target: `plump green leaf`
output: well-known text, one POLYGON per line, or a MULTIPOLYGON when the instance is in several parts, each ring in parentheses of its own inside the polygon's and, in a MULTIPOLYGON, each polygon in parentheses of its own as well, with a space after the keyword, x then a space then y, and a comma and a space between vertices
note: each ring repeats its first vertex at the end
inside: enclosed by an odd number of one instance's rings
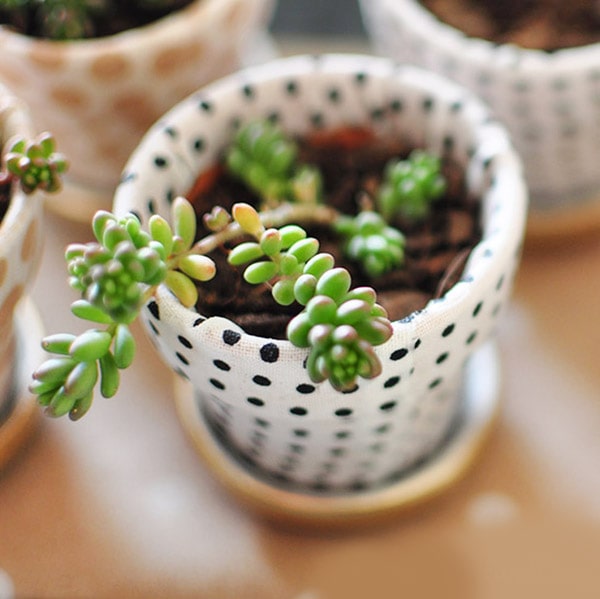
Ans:
POLYGON ((178 267, 188 276, 199 281, 207 281, 212 279, 216 273, 216 267, 214 261, 210 258, 203 255, 191 254, 181 258, 178 263, 178 267))
POLYGON ((236 203, 232 208, 232 215, 234 219, 239 225, 243 231, 258 239, 264 230, 259 214, 253 207, 245 203, 236 203))
POLYGON ((177 197, 174 201, 172 206, 173 226, 174 234, 182 240, 183 249, 186 250, 190 248, 194 241, 196 232, 196 218, 193 206, 189 201, 182 197, 177 197))
POLYGON ((38 381, 45 383, 49 383, 55 386, 58 384, 62 384, 70 372, 77 362, 70 357, 64 357, 60 357, 50 358, 41 364, 33 374, 33 378, 38 381))
POLYGON ((306 231, 301 227, 297 225, 292 224, 290 225, 285 225, 279 229, 281 236, 282 248, 286 249, 290 247, 295 243, 307 237, 306 231))
POLYGON ((309 260, 305 265, 303 271, 306 274, 312 275, 317 278, 321 277, 326 272, 334 267, 335 261, 333 255, 326 253, 318 253, 309 260))
POLYGON ((272 291, 272 295, 277 303, 283 306, 291 305, 295 301, 294 290, 294 281, 289 279, 281 279, 274 284, 272 291))
POLYGON ((77 337, 70 346, 70 353, 72 358, 78 362, 89 362, 97 360, 108 351, 113 338, 109 332, 96 329, 90 329, 77 337))
POLYGON ((316 293, 330 297, 336 301, 340 301, 347 293, 351 284, 351 279, 350 275, 346 269, 338 267, 330 270, 323 274, 317 283, 316 293))
POLYGON ((136 344, 133 336, 128 326, 123 324, 117 326, 114 338, 114 344, 113 348, 114 354, 114 360, 117 368, 121 369, 128 368, 131 364, 135 356, 136 344))
POLYGON ((234 247, 228 255, 228 262, 235 266, 240 266, 251 262, 264 256, 264 252, 259 244, 255 242, 244 242, 234 247))
POLYGON ((157 214, 153 214, 149 221, 149 228, 152 239, 160 243, 164 247, 166 256, 170 256, 173 245, 173 232, 168 222, 161 216, 157 214))
POLYGON ((120 381, 120 374, 114 358, 111 352, 107 352, 99 361, 100 367, 100 377, 101 379, 100 390, 103 397, 108 398, 113 397, 116 393, 119 387, 120 381))
POLYGON ((42 347, 46 352, 59 354, 62 355, 69 355, 70 346, 77 336, 70 334, 54 334, 44 337, 42 340, 42 347))
POLYGON ((306 304, 306 311, 312 324, 336 324, 336 316, 337 306, 335 301, 329 297, 324 295, 316 295, 306 304))
POLYGON ((253 263, 246 268, 243 276, 246 281, 251 284, 259 284, 264 283, 272 279, 277 274, 278 270, 277 265, 270 261, 263 261, 261 262, 253 263))
POLYGON ((69 415, 70 420, 76 421, 82 418, 89 410, 92 404, 93 400, 93 392, 89 392, 88 394, 78 399, 70 410, 69 415))
POLYGON ((188 308, 194 306, 198 298, 198 293, 195 283, 185 274, 178 271, 168 271, 165 278, 165 284, 177 298, 182 305, 188 308))
POLYGON ((61 386, 53 396, 48 405, 46 411, 50 416, 58 418, 67 414, 73 407, 76 401, 76 398, 66 395, 65 392, 64 387, 61 386))
POLYGON ((280 232, 277 229, 271 228, 263 232, 260 239, 260 247, 264 254, 268 256, 273 256, 279 253, 282 247, 281 236, 280 232))
POLYGON ((317 282, 317 278, 310 274, 303 274, 298 277, 294 285, 294 294, 297 302, 305 306, 315 294, 317 282))
POLYGON ((92 392, 98 378, 98 369, 96 361, 90 362, 80 362, 73 368, 66 380, 64 386, 64 394, 77 400, 87 395, 92 392))
POLYGON ((108 314, 98 307, 83 299, 74 301, 71 305, 71 310, 74 315, 82 319, 102 324, 109 324, 113 322, 111 317, 108 314))

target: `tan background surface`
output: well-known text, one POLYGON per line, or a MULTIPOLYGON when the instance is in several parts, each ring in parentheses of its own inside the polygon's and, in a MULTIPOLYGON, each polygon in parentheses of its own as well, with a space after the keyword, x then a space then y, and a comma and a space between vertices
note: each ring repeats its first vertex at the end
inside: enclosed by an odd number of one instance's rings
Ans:
MULTIPOLYGON (((500 324, 500 346, 503 368, 502 414, 494 432, 474 469, 449 493, 420 512, 393 520, 383 526, 334 535, 280 529, 261 521, 223 491, 195 455, 174 414, 171 372, 161 363, 140 329, 135 329, 141 358, 127 374, 118 398, 96 401, 91 414, 80 423, 44 419, 31 443, 0 477, 0 595, 13 584, 18 598, 143 598, 165 597, 299 599, 437 597, 469 599, 600 598, 600 236, 571 238, 551 247, 527 247, 511 305, 500 324)), ((33 295, 49 332, 84 328, 68 311, 68 302, 76 297, 66 288, 62 250, 69 241, 87 241, 90 229, 48 215, 46 248, 41 271, 33 295)))

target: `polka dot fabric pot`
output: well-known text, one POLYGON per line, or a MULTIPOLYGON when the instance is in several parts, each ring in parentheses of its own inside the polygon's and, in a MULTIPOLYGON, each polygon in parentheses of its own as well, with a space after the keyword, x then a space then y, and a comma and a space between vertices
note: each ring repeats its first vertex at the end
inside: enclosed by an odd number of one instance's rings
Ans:
POLYGON ((441 22, 416 0, 362 0, 361 5, 366 27, 377 50, 388 56, 424 67, 449 77, 468 87, 485 100, 508 129, 515 145, 524 162, 527 181, 531 196, 532 211, 541 215, 571 213, 597 207, 600 203, 600 170, 597 165, 597 157, 600 153, 600 44, 551 52, 525 49, 512 45, 499 45, 480 39, 466 37, 463 33, 441 22))
POLYGON ((126 160, 147 128, 164 112, 199 86, 239 68, 241 57, 256 34, 267 23, 273 4, 272 0, 196 0, 191 5, 149 25, 104 38, 67 42, 57 42, 30 38, 0 27, 0 51, 5 58, 0 62, 0 76, 29 106, 37 129, 53 131, 60 148, 71 160, 69 178, 81 187, 108 191, 107 209, 126 160))
POLYGON ((465 360, 493 331, 501 307, 506 303, 518 257, 526 209, 526 195, 519 162, 502 127, 490 118, 485 108, 465 90, 431 74, 384 59, 361 56, 328 55, 313 57, 293 57, 246 70, 199 91, 164 116, 148 133, 130 159, 114 200, 117 213, 136 212, 145 224, 154 212, 167 216, 170 201, 190 187, 196 175, 216 162, 240 123, 262 117, 276 118, 286 130, 294 134, 349 125, 367 125, 377 132, 407 137, 411 143, 438 153, 448 147, 467 171, 471 191, 483 195, 484 240, 474 249, 461 282, 423 310, 395 323, 392 340, 376 348, 383 365, 383 374, 372 381, 363 380, 349 393, 335 392, 328 382, 312 384, 304 367, 307 352, 284 341, 248 335, 232 321, 219 317, 209 318, 181 306, 164 287, 144 311, 143 318, 150 335, 166 361, 194 385, 199 409, 220 443, 258 475, 295 489, 346 492, 350 489, 373 488, 401 475, 435 451, 451 432, 461 412, 461 381, 465 360))
MULTIPOLYGON (((0 224, 0 437, 2 433, 2 423, 10 416, 16 398, 13 389, 16 357, 20 357, 16 347, 15 320, 15 310, 32 281, 41 251, 43 226, 41 222, 42 214, 42 201, 39 197, 26 196, 20 191, 15 191, 12 196, 8 210, 0 224)), ((22 104, 5 87, 0 85, 0 143, 3 145, 15 135, 33 137, 29 114, 22 104)))

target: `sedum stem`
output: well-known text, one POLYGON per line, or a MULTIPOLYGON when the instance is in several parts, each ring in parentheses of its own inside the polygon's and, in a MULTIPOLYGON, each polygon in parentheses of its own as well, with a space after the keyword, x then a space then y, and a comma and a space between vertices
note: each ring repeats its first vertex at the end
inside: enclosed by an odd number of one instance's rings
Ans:
MULTIPOLYGON (((303 223, 328 224, 334 223, 340 214, 337 210, 327 205, 303 204, 283 204, 277 208, 260 213, 262 223, 266 228, 277 227, 292 223, 297 224, 303 223)), ((225 243, 243 235, 243 231, 238 223, 232 222, 223 230, 205 237, 194 244, 188 253, 207 254, 216 249, 225 243)))

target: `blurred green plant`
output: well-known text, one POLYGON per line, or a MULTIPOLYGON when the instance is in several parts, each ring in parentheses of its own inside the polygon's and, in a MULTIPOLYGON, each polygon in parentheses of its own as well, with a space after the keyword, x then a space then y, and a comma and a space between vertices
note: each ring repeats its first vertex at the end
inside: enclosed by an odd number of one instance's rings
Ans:
POLYGON ((192 0, 11 0, 0 0, 0 23, 7 25, 27 35, 57 40, 68 40, 98 37, 148 23, 188 4, 192 0))
POLYGON ((8 149, 3 155, 3 179, 17 181, 25 193, 30 194, 39 189, 49 193, 58 192, 62 186, 61 176, 66 172, 68 164, 64 155, 56 151, 56 141, 51 133, 42 133, 37 138, 30 140, 21 137, 13 140, 8 149))
POLYGON ((406 160, 393 160, 386 166, 384 180, 377 194, 377 209, 388 222, 393 221, 395 217, 401 216, 411 219, 422 219, 429 213, 432 203, 444 194, 446 187, 446 182, 440 171, 440 162, 439 158, 421 150, 414 150, 406 160))

